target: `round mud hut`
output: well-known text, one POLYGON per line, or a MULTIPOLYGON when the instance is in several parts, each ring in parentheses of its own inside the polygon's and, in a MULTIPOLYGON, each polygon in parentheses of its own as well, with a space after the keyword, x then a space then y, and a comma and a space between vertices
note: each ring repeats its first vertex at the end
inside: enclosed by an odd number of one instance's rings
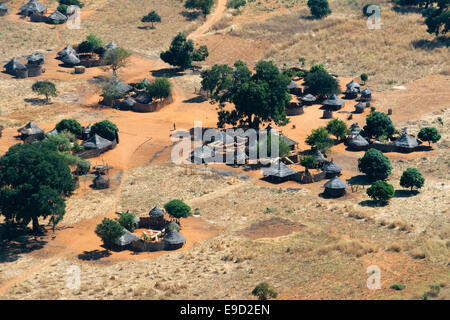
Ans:
POLYGON ((297 96, 301 96, 302 94, 302 90, 301 86, 297 83, 295 81, 291 80, 292 81, 288 84, 287 88, 289 91, 289 93, 297 96))
POLYGON ((77 54, 70 53, 66 55, 65 55, 61 60, 65 66, 69 67, 73 67, 80 64, 81 61, 80 60, 76 55, 77 54))
POLYGON ((421 143, 415 137, 409 134, 405 133, 400 137, 396 140, 393 143, 396 148, 396 151, 407 153, 414 151, 419 145, 421 143))
POLYGON ((93 188, 96 189, 106 189, 110 187, 110 180, 107 178, 105 178, 101 175, 97 175, 97 177, 93 179, 93 188))
POLYGON ((344 92, 346 100, 347 99, 353 99, 357 98, 359 92, 360 91, 355 88, 347 88, 345 92, 344 92))
POLYGON ((62 50, 57 53, 58 57, 61 58, 65 57, 67 55, 71 54, 75 55, 78 53, 69 45, 62 50))
POLYGON ((326 176, 327 179, 332 178, 341 174, 342 169, 341 169, 333 160, 328 163, 324 165, 323 170, 325 172, 326 176))
POLYGON ((0 3, 0 16, 4 16, 8 13, 9 7, 3 3, 0 3))
POLYGON ((350 82, 346 84, 346 89, 349 90, 349 89, 352 90, 356 90, 357 94, 358 92, 359 94, 361 85, 353 80, 351 81, 350 82))
POLYGON ((27 78, 28 76, 28 71, 26 67, 15 58, 13 58, 5 65, 4 66, 6 72, 19 78, 27 78))
POLYGON ((186 241, 186 238, 174 229, 169 229, 163 238, 163 242, 164 244, 165 250, 174 250, 178 249, 182 247, 186 241))
POLYGON ((364 112, 365 108, 364 104, 360 102, 359 102, 354 106, 355 110, 354 113, 358 113, 359 114, 364 112))
POLYGON ((137 102, 130 97, 127 97, 127 98, 120 102, 119 105, 119 109, 122 110, 132 110, 133 107, 136 103, 137 102))
POLYGON ((46 13, 48 8, 44 5, 40 3, 35 0, 31 0, 20 8, 20 14, 24 15, 29 17, 33 15, 42 15, 46 13))
POLYGON ((30 67, 30 65, 35 65, 39 66, 43 64, 45 59, 44 55, 40 53, 34 53, 32 54, 27 56, 27 63, 30 67))
POLYGON ((323 101, 322 103, 326 109, 334 111, 341 109, 344 106, 345 102, 344 100, 339 98, 334 94, 331 97, 323 101))
POLYGON ((165 215, 165 211, 160 208, 156 206, 150 210, 149 215, 148 222, 148 226, 147 227, 154 229, 161 229, 165 226, 167 222, 164 217, 165 215))
POLYGON ((56 11, 52 13, 49 17, 50 21, 51 21, 55 24, 61 24, 66 22, 67 20, 67 16, 61 13, 60 11, 56 10, 56 11))
POLYGON ((117 250, 122 250, 131 249, 132 247, 131 248, 132 243, 139 241, 140 241, 140 238, 136 235, 132 233, 127 230, 125 230, 123 235, 114 240, 112 247, 117 250))
POLYGON ((309 106, 315 103, 317 99, 311 94, 306 94, 306 95, 300 98, 302 105, 307 106, 309 106))
POLYGON ((319 167, 322 167, 326 160, 324 156, 320 150, 316 149, 312 150, 311 151, 311 156, 313 156, 316 160, 318 164, 319 167))
POLYGON ((30 143, 36 140, 42 140, 44 137, 44 130, 38 127, 35 123, 31 122, 28 123, 28 124, 23 127, 22 127, 17 130, 20 134, 20 139, 24 141, 26 143, 30 143))
POLYGON ((296 171, 290 168, 282 162, 278 160, 278 162, 271 165, 267 168, 264 168, 262 174, 270 181, 274 183, 281 183, 287 181, 291 179, 296 175, 296 171))
POLYGON ((343 196, 346 192, 347 183, 342 180, 336 176, 335 176, 326 183, 324 184, 325 192, 324 190, 324 195, 328 197, 338 197, 343 196))
POLYGON ((366 150, 369 144, 367 140, 360 135, 359 134, 349 140, 348 143, 348 147, 353 150, 366 150))
POLYGON ((366 88, 367 89, 365 89, 361 92, 360 101, 365 101, 363 102, 371 101, 371 92, 370 90, 366 88))

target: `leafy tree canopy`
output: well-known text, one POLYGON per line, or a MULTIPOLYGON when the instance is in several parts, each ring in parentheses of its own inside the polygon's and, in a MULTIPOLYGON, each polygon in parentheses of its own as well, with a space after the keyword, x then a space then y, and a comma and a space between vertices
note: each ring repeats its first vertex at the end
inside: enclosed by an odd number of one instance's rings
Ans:
POLYGON ((334 135, 337 139, 341 140, 345 138, 349 131, 345 122, 339 119, 334 119, 330 121, 327 124, 326 128, 328 132, 334 135))
POLYGON ((163 77, 161 78, 157 78, 147 86, 147 90, 150 96, 157 99, 167 98, 171 93, 172 86, 170 82, 167 78, 163 77))
POLYGON ((305 168, 310 169, 316 168, 318 164, 317 159, 313 156, 303 156, 300 160, 300 164, 305 167, 305 168))
POLYGON ((123 227, 129 231, 132 232, 135 230, 137 226, 136 217, 134 214, 129 212, 124 212, 126 213, 122 213, 119 218, 116 218, 116 221, 123 227))
POLYGON ((327 98, 334 94, 338 94, 341 92, 338 81, 332 76, 325 71, 320 69, 316 70, 308 73, 305 78, 305 86, 307 86, 307 92, 315 96, 317 96, 321 99, 327 98))
POLYGON ((316 129, 313 129, 311 134, 307 136, 305 142, 313 148, 314 148, 322 152, 322 153, 326 153, 334 144, 334 143, 333 139, 329 136, 329 133, 325 127, 320 127, 316 129))
POLYGON ((185 4, 185 8, 189 9, 193 9, 200 10, 205 16, 210 13, 212 7, 214 3, 214 0, 186 0, 185 4))
POLYGON ((278 156, 282 158, 287 156, 289 155, 291 150, 287 143, 286 142, 282 137, 278 135, 279 136, 269 134, 269 135, 264 136, 259 142, 257 146, 257 150, 259 157, 265 156, 272 157, 272 138, 278 138, 278 156), (263 155, 259 153, 261 149, 264 145, 266 146, 266 153, 268 153, 263 155))
POLYGON ((131 56, 131 53, 124 49, 120 47, 115 47, 117 48, 107 49, 102 58, 102 64, 110 67, 113 72, 114 76, 117 76, 117 70, 125 66, 129 57, 131 56))
POLYGON ((90 33, 86 38, 86 40, 82 42, 78 45, 78 52, 83 53, 96 52, 103 47, 103 40, 99 37, 94 34, 95 33, 90 33))
POLYGON ((420 188, 424 185, 425 180, 420 172, 420 171, 415 168, 407 168, 402 174, 400 181, 400 185, 405 188, 410 188, 412 191, 414 187, 419 189, 420 188))
POLYGON ((358 169, 362 172, 366 174, 371 180, 385 180, 390 174, 392 170, 392 167, 389 160, 381 151, 372 148, 365 152, 364 156, 358 160, 358 169))
POLYGON ((98 224, 95 230, 96 235, 101 238, 104 244, 107 245, 112 245, 114 241, 125 233, 125 229, 117 222, 113 220, 108 218, 104 218, 101 224, 98 224))
POLYGON ((331 14, 331 10, 330 10, 328 1, 326 0, 308 0, 307 4, 310 10, 312 16, 318 19, 321 19, 330 14, 331 14))
POLYGON ((163 61, 173 66, 176 66, 184 70, 192 66, 192 61, 203 61, 209 55, 208 50, 206 46, 200 46, 196 51, 194 48, 194 44, 192 40, 187 40, 185 33, 178 33, 178 35, 174 37, 169 48, 169 50, 161 52, 160 57, 163 61))
POLYGON ((441 139, 441 136, 437 129, 434 127, 425 127, 420 130, 418 134, 418 138, 423 141, 427 141, 431 147, 431 142, 434 143, 435 143, 441 139))
POLYGON ((49 81, 45 80, 43 81, 39 81, 35 82, 32 86, 32 91, 37 93, 40 95, 44 95, 46 98, 47 103, 49 101, 49 97, 55 97, 59 94, 54 83, 53 83, 49 81))
POLYGON ((384 181, 380 180, 379 180, 375 182, 366 191, 368 196, 374 200, 382 202, 386 202, 390 200, 394 196, 395 192, 394 187, 390 184, 384 181))
POLYGON ((259 300, 267 300, 270 298, 276 298, 278 295, 278 293, 271 288, 270 287, 268 283, 267 283, 264 282, 259 284, 253 289, 252 294, 252 295, 256 296, 259 300))
POLYGON ((154 26, 154 22, 159 23, 161 22, 161 17, 156 13, 157 12, 153 10, 150 12, 140 20, 145 23, 149 22, 152 23, 151 29, 152 28, 153 30, 154 26))
POLYGON ((72 133, 77 137, 81 137, 83 130, 82 126, 81 125, 77 120, 73 119, 64 119, 59 122, 58 122, 56 126, 56 130, 59 132, 66 130, 72 133))
POLYGON ((96 123, 92 126, 91 130, 92 134, 96 134, 108 140, 113 141, 117 136, 118 131, 119 131, 116 125, 112 122, 108 120, 104 120, 96 123))
POLYGON ((168 214, 178 219, 181 218, 186 218, 191 215, 191 208, 186 204, 183 201, 175 199, 168 202, 164 205, 164 207, 168 214))
POLYGON ((373 137, 378 138, 382 136, 389 138, 396 132, 395 128, 391 120, 387 114, 380 112, 371 112, 366 118, 366 124, 363 128, 365 134, 369 137, 373 137))

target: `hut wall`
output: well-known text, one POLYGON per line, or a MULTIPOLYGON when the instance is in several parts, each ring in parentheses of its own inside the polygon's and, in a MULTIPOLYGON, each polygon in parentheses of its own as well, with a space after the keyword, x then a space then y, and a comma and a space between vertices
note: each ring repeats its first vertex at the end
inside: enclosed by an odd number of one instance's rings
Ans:
POLYGON ((0 10, 0 16, 5 16, 7 14, 8 10, 0 10))
POLYGON ((164 243, 164 239, 162 242, 164 245, 164 249, 167 250, 175 250, 180 248, 183 247, 184 243, 178 244, 174 245, 176 244, 169 244, 165 242, 164 243))
POLYGON ((93 188, 94 187, 96 189, 106 189, 110 187, 110 181, 109 179, 105 179, 105 181, 100 183, 98 182, 94 182, 93 188))
POLYGON ((331 110, 324 110, 323 113, 323 119, 329 119, 333 118, 333 111, 331 110))
POLYGON ((144 228, 160 230, 164 228, 164 226, 169 222, 163 218, 165 217, 157 218, 159 217, 140 217, 140 220, 138 224, 138 228, 144 228))
POLYGON ((21 135, 21 137, 20 137, 24 143, 31 143, 35 141, 39 141, 44 139, 44 133, 38 133, 40 134, 28 135, 21 135))
POLYGON ((304 114, 304 111, 303 106, 297 106, 299 107, 291 108, 286 108, 286 115, 289 116, 294 116, 304 114))
POLYGON ((33 22, 48 22, 51 20, 47 17, 43 15, 45 14, 36 13, 34 13, 30 15, 30 20, 33 22))
POLYGON ((306 172, 300 172, 300 177, 299 182, 303 184, 306 184, 320 181, 325 179, 326 175, 325 172, 320 172, 316 174, 310 174, 312 173, 306 174, 304 173, 306 172))
POLYGON ((133 111, 138 112, 146 113, 149 112, 154 112, 158 111, 165 106, 172 103, 173 99, 172 95, 170 95, 170 96, 161 101, 155 102, 153 102, 149 104, 143 104, 136 102, 132 109, 133 111))
POLYGON ((338 197, 343 196, 346 192, 345 188, 343 189, 335 189, 325 188, 324 194, 327 196, 332 197, 338 197))
POLYGON ((40 65, 27 65, 28 73, 28 77, 36 77, 41 75, 42 73, 42 69, 40 65))
POLYGON ((94 58, 90 59, 84 59, 80 61, 80 65, 86 67, 86 68, 97 67, 100 65, 100 60, 97 58, 94 58))
POLYGON ((140 252, 148 252, 159 251, 164 250, 164 244, 162 241, 158 242, 145 242, 142 240, 138 240, 140 241, 135 241, 130 244, 129 247, 130 250, 140 252))
POLYGON ((25 69, 21 70, 16 70, 15 72, 15 76, 18 78, 27 78, 28 76, 28 69, 25 69))
POLYGON ((289 90, 291 92, 289 93, 297 96, 301 96, 302 94, 302 88, 300 87, 296 87, 298 88, 293 88, 289 90))
POLYGON ((325 177, 326 179, 330 179, 336 176, 340 176, 342 174, 340 173, 329 173, 323 172, 325 173, 325 177))

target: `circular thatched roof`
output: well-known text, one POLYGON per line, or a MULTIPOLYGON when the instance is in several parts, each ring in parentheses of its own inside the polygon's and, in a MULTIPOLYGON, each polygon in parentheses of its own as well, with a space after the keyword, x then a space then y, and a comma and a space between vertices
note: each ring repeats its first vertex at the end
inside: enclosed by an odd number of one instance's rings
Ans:
POLYGON ((306 94, 306 95, 300 98, 303 101, 308 102, 312 102, 316 101, 316 97, 315 97, 311 94, 306 94))
POLYGON ((409 148, 411 149, 416 147, 419 145, 419 141, 413 136, 409 134, 403 134, 401 137, 394 141, 394 145, 398 147, 405 148, 409 148))
POLYGON ((159 218, 164 216, 165 213, 164 212, 162 209, 156 206, 154 208, 150 210, 149 215, 151 217, 155 217, 159 218))
POLYGON ((5 65, 4 66, 5 69, 9 71, 21 70, 25 70, 27 68, 15 58, 13 58, 5 65))
POLYGON ((62 58, 62 62, 65 64, 70 65, 78 65, 80 63, 80 59, 74 54, 72 53, 70 53, 68 54, 62 58))
POLYGON ((371 95, 371 91, 370 90, 366 88, 367 89, 364 89, 361 93, 362 96, 369 96, 371 95))
POLYGON ((360 102, 358 103, 353 107, 355 107, 355 111, 359 112, 363 112, 365 109, 365 107, 363 103, 360 102))
POLYGON ((58 56, 63 57, 69 54, 73 54, 76 55, 76 51, 69 45, 64 48, 64 49, 59 52, 58 51, 58 56))
POLYGON ((346 88, 349 89, 356 89, 359 93, 359 89, 361 86, 360 84, 352 80, 352 81, 346 84, 346 88))
POLYGON ((182 244, 186 242, 186 238, 174 229, 169 229, 163 239, 163 241, 169 244, 173 245, 177 245, 182 244))
POLYGON ((323 105, 340 106, 344 104, 345 102, 344 100, 339 98, 334 94, 331 97, 323 101, 323 105))
POLYGON ((19 128, 17 131, 22 134, 27 135, 33 135, 37 134, 44 133, 44 130, 40 128, 33 122, 29 122, 28 124, 23 127, 19 128))
POLYGON ((45 58, 43 54, 39 53, 34 53, 32 54, 27 56, 27 61, 32 63, 35 62, 43 62, 45 58))
POLYGON ((300 85, 294 81, 292 79, 291 81, 288 85, 287 87, 288 89, 292 89, 300 87, 300 85))
POLYGON ((323 170, 327 173, 339 173, 343 170, 333 161, 331 161, 323 167, 323 170))
POLYGON ((328 189, 344 189, 347 187, 347 183, 340 179, 339 177, 335 176, 326 183, 324 185, 325 188, 328 189))
POLYGON ((358 134, 347 143, 351 146, 357 147, 361 147, 369 145, 368 141, 360 135, 358 134))

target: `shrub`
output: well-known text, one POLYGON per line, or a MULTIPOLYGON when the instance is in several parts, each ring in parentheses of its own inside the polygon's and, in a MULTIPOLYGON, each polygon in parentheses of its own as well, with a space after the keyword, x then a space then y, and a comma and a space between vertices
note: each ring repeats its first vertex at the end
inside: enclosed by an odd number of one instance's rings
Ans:
POLYGON ((308 72, 305 78, 305 86, 308 86, 307 92, 313 95, 317 96, 321 99, 326 98, 334 94, 339 94, 341 91, 338 83, 336 79, 325 71, 321 70, 316 70, 318 71, 308 72))
POLYGON ((157 78, 147 86, 147 90, 150 96, 157 99, 166 98, 171 94, 172 85, 168 79, 164 77, 160 78, 157 78))
POLYGON ((313 17, 320 19, 332 13, 331 12, 331 11, 327 0, 308 0, 307 4, 313 17))
POLYGON ((366 117, 366 124, 363 129, 365 133, 368 137, 373 137, 377 138, 383 135, 389 138, 395 133, 395 128, 391 120, 387 114, 380 112, 373 112, 366 117))
POLYGON ((164 205, 164 207, 168 214, 176 218, 187 218, 191 213, 191 208, 186 204, 183 201, 175 199, 168 202, 164 205))
POLYGON ((328 73, 328 72, 324 66, 323 64, 315 64, 317 65, 313 65, 310 69, 309 72, 311 73, 319 71, 322 71, 328 73))
POLYGON ((114 241, 125 233, 125 229, 117 222, 113 220, 108 218, 104 218, 101 224, 98 224, 95 230, 96 235, 101 238, 103 242, 105 245, 109 245, 113 244, 114 241))
POLYGON ((360 76, 361 81, 363 81, 365 83, 368 79, 368 75, 366 73, 362 73, 360 76))
POLYGON ((395 283, 391 285, 390 288, 396 290, 403 290, 406 286, 402 284, 395 283))
POLYGON ((111 100, 124 98, 127 94, 127 90, 125 86, 121 85, 121 82, 115 78, 112 78, 107 81, 107 83, 103 86, 102 91, 102 96, 105 98, 111 99, 111 100))
POLYGON ((429 146, 431 146, 431 142, 435 143, 441 139, 441 136, 437 129, 433 127, 425 127, 420 130, 418 134, 418 138, 423 141, 427 141, 429 144, 429 146))
POLYGON ((119 218, 115 220, 120 224, 120 225, 129 231, 132 232, 136 229, 137 225, 137 221, 136 223, 135 220, 136 216, 133 214, 129 212, 128 212, 121 214, 119 218))
POLYGON ((37 93, 40 95, 44 95, 46 98, 46 102, 49 102, 49 97, 56 97, 58 93, 55 84, 49 81, 36 81, 32 86, 32 91, 37 93))
POLYGON ((372 148, 365 152, 364 156, 358 160, 358 169, 362 172, 366 174, 371 180, 385 180, 390 174, 392 170, 392 167, 389 160, 381 151, 372 148))
POLYGON ((253 289, 252 294, 252 295, 256 296, 259 300, 267 300, 270 298, 276 298, 278 295, 278 293, 271 288, 269 286, 267 283, 264 282, 259 284, 253 289))
POLYGON ((67 10, 69 6, 64 4, 60 4, 57 8, 57 12, 58 11, 65 15, 67 14, 67 10))
POLYGON ((241 7, 246 5, 246 0, 232 0, 228 2, 227 7, 228 8, 235 9, 239 9, 241 7))
POLYGON ((345 122, 339 119, 334 119, 328 122, 326 127, 327 131, 335 136, 338 140, 342 140, 348 134, 349 130, 346 125, 345 122))
POLYGON ((417 188, 421 188, 424 184, 425 179, 423 177, 419 170, 415 168, 407 168, 403 173, 400 180, 400 185, 405 188, 410 188, 412 191, 414 187, 417 188))
POLYGON ((303 156, 300 161, 300 164, 305 167, 305 168, 310 169, 316 168, 318 163, 316 158, 313 156, 303 156))
POLYGON ((320 127, 316 129, 313 129, 311 134, 307 136, 305 142, 312 147, 317 149, 321 151, 322 153, 326 153, 334 144, 334 140, 330 137, 328 132, 325 127, 320 127))
POLYGON ((85 41, 81 42, 78 46, 78 52, 83 53, 95 52, 100 49, 103 45, 103 42, 101 38, 92 33, 90 33, 87 37, 85 41))
POLYGON ((65 6, 75 5, 79 7, 79 8, 83 8, 84 5, 78 0, 59 0, 60 5, 67 5, 65 6))
POLYGON ((66 130, 72 133, 76 136, 79 137, 82 135, 83 129, 79 122, 77 120, 73 119, 62 119, 56 126, 56 130, 59 132, 66 130))
POLYGON ((157 12, 153 10, 150 12, 140 20, 145 23, 148 22, 152 23, 151 28, 154 29, 154 23, 157 22, 157 23, 161 22, 161 17, 156 13, 157 12))
POLYGON ((386 182, 381 180, 374 182, 367 190, 367 195, 374 200, 382 202, 386 202, 390 200, 394 195, 395 191, 394 192, 394 187, 386 182))
POLYGON ((104 120, 100 122, 98 122, 93 125, 91 130, 92 134, 96 134, 108 140, 112 141, 117 137, 118 129, 116 125, 110 121, 108 120, 104 120))

